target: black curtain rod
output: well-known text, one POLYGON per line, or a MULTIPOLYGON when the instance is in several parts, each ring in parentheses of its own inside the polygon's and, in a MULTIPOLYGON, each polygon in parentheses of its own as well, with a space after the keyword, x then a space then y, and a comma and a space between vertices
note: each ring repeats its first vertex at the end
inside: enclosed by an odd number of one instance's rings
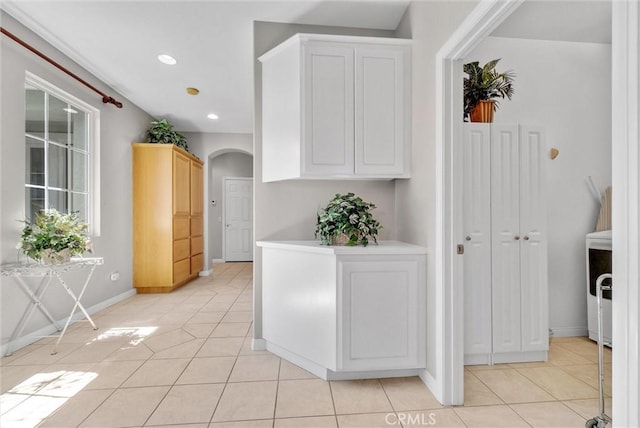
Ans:
POLYGON ((110 96, 109 96, 92 85, 55 61, 42 53, 25 42, 2 27, 0 27, 0 32, 25 48, 51 64, 68 75, 92 90, 102 96, 103 103, 107 103, 115 105, 118 108, 122 108, 123 104, 110 96))

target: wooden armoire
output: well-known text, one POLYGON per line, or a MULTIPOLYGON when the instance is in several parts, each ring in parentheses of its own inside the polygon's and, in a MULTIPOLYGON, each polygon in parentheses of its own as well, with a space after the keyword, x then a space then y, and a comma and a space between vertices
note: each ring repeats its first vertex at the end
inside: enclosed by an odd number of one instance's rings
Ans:
POLYGON ((203 162, 191 154, 171 144, 133 143, 133 277, 134 285, 139 293, 160 293, 169 292, 197 277, 203 266, 203 162))

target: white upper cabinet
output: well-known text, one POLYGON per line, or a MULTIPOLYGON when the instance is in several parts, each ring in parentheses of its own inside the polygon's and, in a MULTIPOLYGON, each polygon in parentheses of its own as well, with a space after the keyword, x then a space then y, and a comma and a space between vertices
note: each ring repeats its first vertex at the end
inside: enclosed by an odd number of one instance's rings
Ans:
POLYGON ((408 178, 410 174, 410 40, 399 39, 302 34, 294 36, 260 57, 262 64, 262 116, 263 182, 291 179, 381 179, 408 178))

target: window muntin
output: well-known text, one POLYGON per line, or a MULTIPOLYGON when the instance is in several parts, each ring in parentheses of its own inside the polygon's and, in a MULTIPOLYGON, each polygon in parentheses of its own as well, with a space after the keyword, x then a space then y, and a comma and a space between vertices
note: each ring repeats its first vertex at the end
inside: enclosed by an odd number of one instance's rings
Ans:
POLYGON ((34 76, 28 75, 25 85, 25 158, 26 162, 25 191, 25 214, 28 219, 33 219, 40 209, 54 208, 62 212, 78 211, 81 218, 90 224, 91 233, 97 234, 97 214, 93 208, 97 196, 95 180, 90 180, 97 169, 95 154, 90 152, 96 148, 98 111, 34 76))

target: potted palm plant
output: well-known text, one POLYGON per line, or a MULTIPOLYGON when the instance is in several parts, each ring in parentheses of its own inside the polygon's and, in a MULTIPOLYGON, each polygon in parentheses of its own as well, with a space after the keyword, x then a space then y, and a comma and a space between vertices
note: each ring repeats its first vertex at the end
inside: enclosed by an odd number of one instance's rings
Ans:
POLYGON ((325 208, 320 210, 317 216, 317 222, 315 236, 320 238, 322 245, 346 245, 351 246, 360 245, 367 246, 370 239, 377 243, 376 235, 382 227, 378 221, 372 216, 371 211, 376 208, 375 204, 364 201, 353 193, 337 194, 329 202, 325 208))
POLYGON ((506 98, 511 99, 514 92, 513 81, 515 73, 511 70, 500 73, 494 70, 500 59, 495 59, 488 62, 483 66, 480 66, 478 61, 465 64, 463 70, 468 76, 464 78, 464 121, 468 119, 472 122, 493 122, 493 112, 499 107, 498 98, 506 98))

